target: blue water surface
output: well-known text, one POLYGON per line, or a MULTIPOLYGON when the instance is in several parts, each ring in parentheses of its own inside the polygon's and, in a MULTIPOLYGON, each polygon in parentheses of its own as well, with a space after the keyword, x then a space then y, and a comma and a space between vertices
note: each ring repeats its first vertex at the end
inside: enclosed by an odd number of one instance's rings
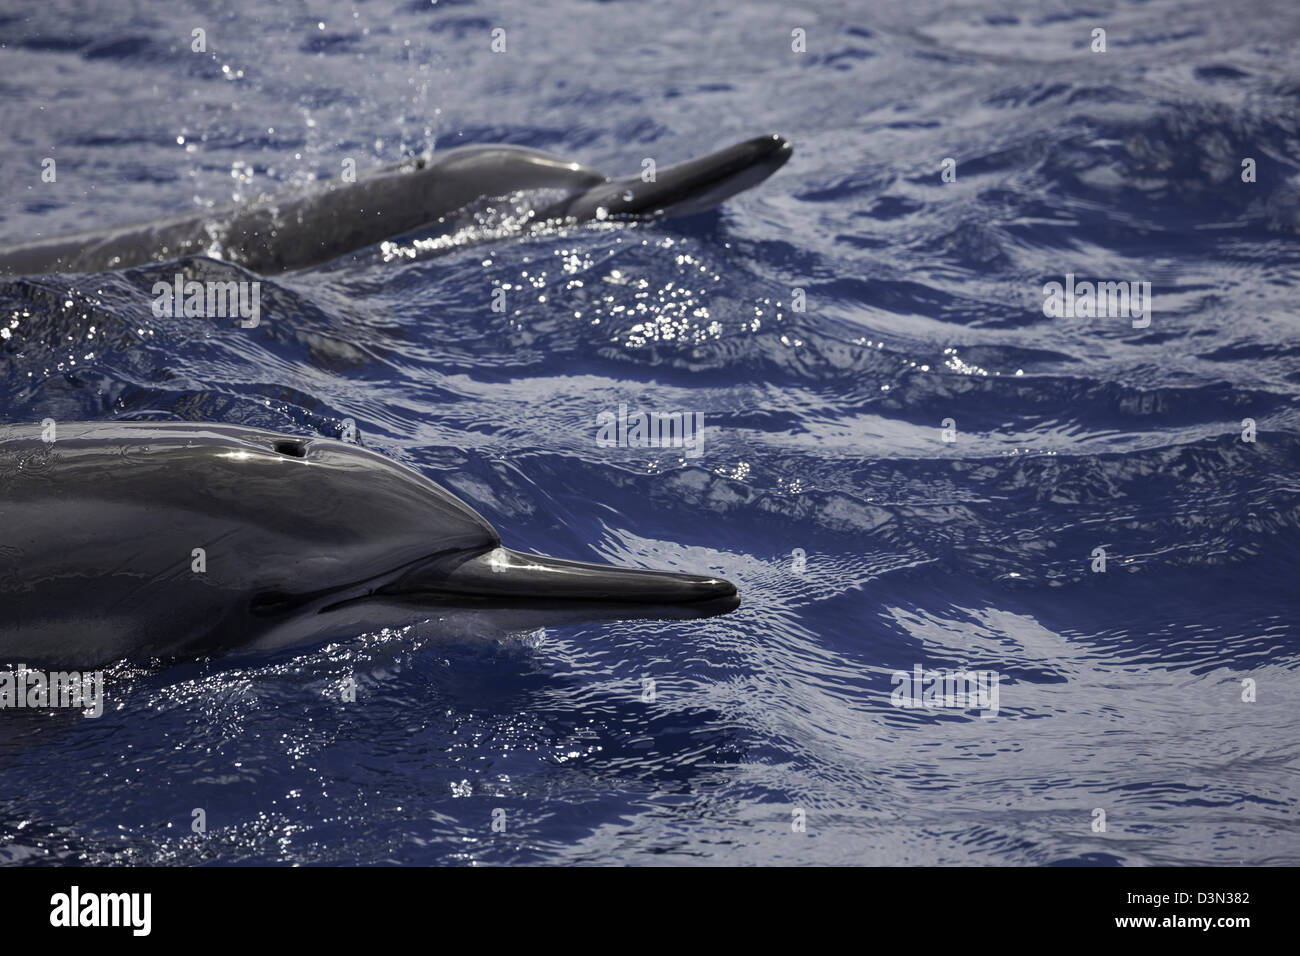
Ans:
MULTIPOLYGON (((796 146, 786 168, 716 212, 657 224, 598 223, 513 236, 484 211, 435 254, 409 246, 264 281, 259 328, 152 315, 152 283, 177 267, 0 280, 0 422, 148 417, 227 422, 335 437, 351 418, 362 442, 452 488, 523 551, 729 576, 744 596, 737 612, 701 622, 606 622, 475 636, 421 626, 253 658, 114 666, 105 716, 6 714, 0 729, 0 860, 12 863, 1255 864, 1300 862, 1300 631, 1300 321, 1300 42, 1300 11, 1291 3, 1134 2, 725 4, 384 0, 225 4, 56 1, 0 9, 0 243, 246 201, 337 174, 344 157, 364 168, 472 142, 539 147, 622 176, 776 131, 796 146), (595 417, 624 403, 634 410, 702 412, 704 451, 598 447, 595 417), (1152 283, 1152 320, 1044 316, 1043 285, 1076 277, 1152 283), (915 668, 997 671, 1000 709, 895 707, 893 674, 915 668), (57 159, 57 184, 40 181, 42 158, 57 159)), ((210 277, 254 278, 227 264, 188 259, 181 266, 210 277)))

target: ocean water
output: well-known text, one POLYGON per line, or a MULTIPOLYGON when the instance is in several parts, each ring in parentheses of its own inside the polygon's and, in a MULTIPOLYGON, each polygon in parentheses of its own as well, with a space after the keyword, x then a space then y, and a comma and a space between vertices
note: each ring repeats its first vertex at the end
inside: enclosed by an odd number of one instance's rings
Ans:
MULTIPOLYGON (((1300 319, 1300 118, 1300 11, 1290 2, 1058 2, 739 4, 544 2, 87 3, 7 3, 0 10, 0 243, 247 200, 336 174, 344 156, 363 168, 465 143, 507 142, 550 150, 621 176, 773 131, 795 143, 786 168, 712 213, 657 224, 597 224, 511 236, 485 211, 437 253, 373 250, 359 261, 265 279, 258 329, 152 316, 152 283, 177 267, 0 280, 0 423, 129 417, 222 421, 332 437, 352 418, 363 442, 445 484, 486 516, 513 548, 641 566, 722 573, 739 584, 743 606, 706 622, 599 622, 478 639, 417 626, 263 657, 113 666, 104 716, 0 714, 0 861, 19 864, 1262 864, 1299 862, 1300 319), (703 414, 703 450, 599 448, 595 416, 618 408, 703 414), (1067 279, 1151 283, 1148 316, 1045 316, 1044 285, 1067 279), (896 707, 900 671, 993 671, 998 707, 896 707), (40 181, 42 158, 57 159, 57 184, 40 181), (494 288, 508 289, 506 312, 490 310, 494 288)), ((191 258, 180 267, 206 277, 251 278, 226 264, 191 258)))

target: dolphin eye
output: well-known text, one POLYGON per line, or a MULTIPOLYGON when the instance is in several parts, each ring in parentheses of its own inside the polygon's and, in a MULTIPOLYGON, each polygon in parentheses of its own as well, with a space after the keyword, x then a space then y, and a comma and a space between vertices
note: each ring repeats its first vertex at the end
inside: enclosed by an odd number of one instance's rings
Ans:
POLYGON ((280 454, 301 459, 306 457, 306 443, 301 441, 291 440, 279 440, 274 443, 273 447, 276 452, 280 454))

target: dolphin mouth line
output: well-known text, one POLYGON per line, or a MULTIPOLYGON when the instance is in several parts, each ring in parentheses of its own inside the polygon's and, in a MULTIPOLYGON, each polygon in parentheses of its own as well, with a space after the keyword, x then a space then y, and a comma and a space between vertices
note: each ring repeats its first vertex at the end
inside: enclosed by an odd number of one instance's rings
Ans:
POLYGON ((375 596, 448 603, 453 600, 475 603, 546 605, 565 605, 575 602, 592 604, 693 605, 716 602, 740 604, 736 585, 722 578, 673 572, 625 568, 529 554, 498 546, 472 554, 437 557, 411 569, 397 579, 375 592, 375 596))

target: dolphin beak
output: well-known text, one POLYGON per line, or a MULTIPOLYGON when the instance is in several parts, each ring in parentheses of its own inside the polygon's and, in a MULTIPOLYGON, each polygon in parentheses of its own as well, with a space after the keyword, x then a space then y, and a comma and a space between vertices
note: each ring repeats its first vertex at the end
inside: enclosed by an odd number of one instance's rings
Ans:
POLYGON ((783 166, 792 154, 792 144, 776 133, 745 141, 692 160, 658 169, 652 182, 647 182, 639 175, 613 180, 594 187, 571 202, 563 212, 580 220, 628 217, 654 217, 662 215, 687 215, 712 208, 734 195, 763 181, 783 166))
POLYGON ((532 606, 564 605, 570 602, 605 605, 669 605, 698 610, 700 617, 727 612, 738 606, 741 600, 733 583, 720 578, 670 572, 630 569, 527 554, 500 547, 466 557, 463 553, 434 559, 415 567, 384 589, 384 593, 439 603, 508 603, 532 606))

